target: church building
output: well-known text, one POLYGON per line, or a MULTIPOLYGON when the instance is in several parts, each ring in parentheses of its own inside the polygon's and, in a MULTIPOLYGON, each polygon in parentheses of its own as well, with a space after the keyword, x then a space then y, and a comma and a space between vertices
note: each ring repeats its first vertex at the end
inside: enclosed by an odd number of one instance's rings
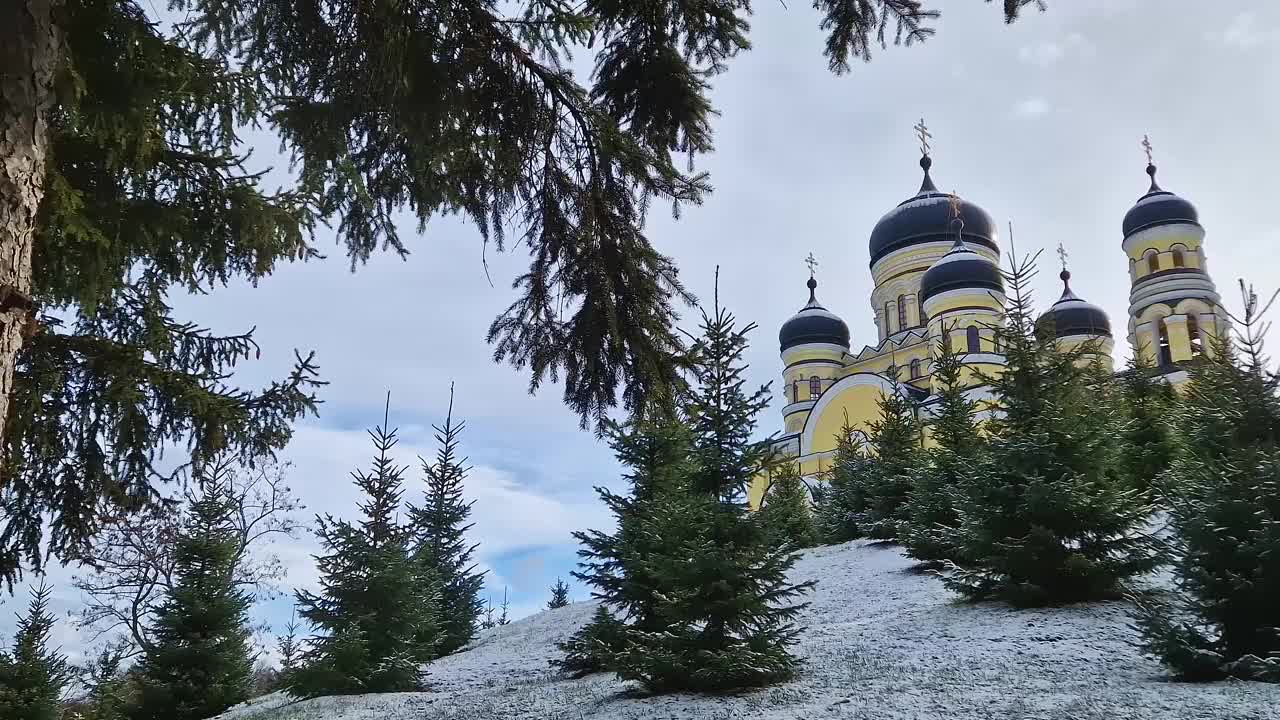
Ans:
MULTIPOLYGON (((864 433, 878 416, 882 394, 900 392, 913 395, 926 416, 935 393, 930 365, 947 331, 952 347, 964 354, 971 398, 980 401, 991 397, 980 376, 998 373, 1005 362, 991 329, 1002 321, 1006 298, 997 224, 982 207, 955 194, 940 192, 932 179, 927 130, 922 123, 917 127, 921 140, 923 180, 919 190, 883 216, 869 233, 869 265, 874 284, 870 299, 877 329, 877 341, 855 350, 847 323, 820 303, 811 255, 807 302, 778 331, 783 372, 783 430, 774 440, 777 451, 797 463, 802 476, 818 480, 830 469, 842 430, 864 433)), ((1136 354, 1175 386, 1187 380, 1186 366, 1212 347, 1210 339, 1227 331, 1228 321, 1208 272, 1203 244, 1204 232, 1194 205, 1159 186, 1146 138, 1150 186, 1123 218, 1121 247, 1127 257, 1131 284, 1126 337, 1136 354)), ((1052 319, 1059 346, 1066 348, 1090 342, 1104 365, 1113 369, 1113 329, 1106 312, 1073 293, 1064 267, 1062 296, 1049 307, 1042 319, 1052 319)), ((749 499, 758 508, 769 483, 762 476, 752 484, 749 499)))

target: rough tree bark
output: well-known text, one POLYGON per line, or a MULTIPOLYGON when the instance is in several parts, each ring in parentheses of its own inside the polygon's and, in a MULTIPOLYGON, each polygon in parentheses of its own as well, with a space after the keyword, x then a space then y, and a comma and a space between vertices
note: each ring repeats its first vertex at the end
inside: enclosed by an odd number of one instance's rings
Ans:
POLYGON ((1 0, 0 5, 0 444, 6 436, 17 357, 32 322, 32 256, 38 209, 44 193, 48 144, 47 117, 54 100, 54 79, 59 57, 59 39, 53 16, 58 0, 1 0))

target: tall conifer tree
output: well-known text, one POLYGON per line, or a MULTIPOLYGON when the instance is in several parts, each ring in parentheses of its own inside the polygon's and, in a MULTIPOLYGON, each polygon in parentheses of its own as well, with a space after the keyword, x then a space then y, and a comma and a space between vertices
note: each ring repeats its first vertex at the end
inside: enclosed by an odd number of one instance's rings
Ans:
POLYGON ((438 448, 434 463, 421 460, 426 484, 422 505, 409 507, 409 518, 414 531, 415 558, 428 566, 440 585, 440 636, 436 646, 439 656, 455 652, 473 639, 484 604, 478 596, 483 586, 484 572, 477 572, 472 557, 479 544, 467 543, 466 534, 473 525, 469 520, 473 503, 464 499, 464 483, 469 470, 465 458, 458 457, 458 447, 465 422, 454 422, 452 415, 454 392, 451 384, 448 412, 443 426, 434 426, 438 448))
POLYGON ((691 471, 684 486, 661 489, 655 499, 654 512, 639 518, 640 534, 663 540, 654 553, 634 560, 648 576, 658 579, 656 615, 666 621, 660 630, 630 629, 614 669, 624 678, 638 680, 651 690, 719 692, 783 681, 793 675, 797 663, 787 650, 799 633, 792 621, 804 605, 792 602, 811 587, 813 583, 790 584, 785 575, 798 557, 789 550, 772 547, 760 524, 747 516, 745 496, 749 482, 774 462, 769 440, 753 440, 758 414, 768 405, 769 387, 746 391, 743 357, 752 324, 739 329, 732 315, 720 307, 717 298, 712 314, 703 313, 702 333, 695 346, 694 384, 683 406, 692 434, 691 471))
POLYGON ((434 658, 439 633, 438 584, 430 568, 412 557, 413 528, 398 524, 404 467, 396 465, 390 454, 398 441, 385 416, 383 424, 369 431, 376 452, 370 472, 356 471, 351 474, 364 497, 359 506, 362 517, 357 525, 328 516, 316 518, 316 533, 327 553, 316 558, 320 572, 321 593, 300 591, 296 594, 300 614, 323 634, 313 637, 289 686, 290 691, 301 696, 409 691, 422 688, 422 665, 434 658))
POLYGON ((1112 403, 1098 402, 1094 394, 1108 390, 1082 362, 1090 348, 1059 352, 1052 326, 1035 323, 1028 286, 1035 273, 1035 257, 1011 257, 1005 285, 1012 290, 1004 324, 997 328, 997 341, 1007 360, 1001 373, 985 379, 995 396, 995 416, 990 422, 990 450, 961 486, 957 504, 959 560, 945 579, 949 586, 972 599, 997 597, 1020 605, 1039 605, 1091 600, 1115 595, 1124 581, 1155 566, 1153 541, 1142 529, 1152 511, 1143 494, 1130 488, 1121 466, 1120 419, 1111 411, 1112 403))
POLYGON ((1148 650, 1161 659, 1176 675, 1189 680, 1209 680, 1228 676, 1280 682, 1280 513, 1280 378, 1268 370, 1262 347, 1265 328, 1261 320, 1268 307, 1259 307, 1256 295, 1241 283, 1244 311, 1236 341, 1217 339, 1210 357, 1190 368, 1191 379, 1174 420, 1178 433, 1178 454, 1169 471, 1157 481, 1157 490, 1169 505, 1169 518, 1174 531, 1170 553, 1176 589, 1171 599, 1140 599, 1139 624, 1148 650))
MULTIPOLYGON (((239 547, 231 516, 232 508, 226 494, 214 486, 191 505, 175 548, 174 567, 175 580, 155 618, 152 641, 138 666, 138 696, 130 716, 136 720, 204 720, 249 697, 253 668, 248 619, 249 598, 234 581, 239 547)), ((202 481, 216 484, 221 482, 221 472, 202 481)))
POLYGON ((592 595, 602 603, 588 625, 560 646, 567 656, 554 664, 573 675, 599 671, 609 668, 623 641, 622 619, 637 629, 659 629, 663 622, 657 611, 662 579, 640 560, 658 550, 669 539, 644 532, 643 521, 657 512, 658 497, 684 488, 691 471, 692 437, 687 425, 669 410, 635 417, 625 424, 612 423, 607 430, 610 445, 623 468, 628 491, 621 495, 601 486, 595 490, 616 518, 616 530, 611 534, 592 529, 573 533, 580 544, 581 571, 573 571, 573 576, 593 588, 592 595), (615 618, 610 609, 623 619, 615 618))
POLYGON ((11 652, 0 651, 0 718, 7 720, 58 720, 61 715, 61 693, 75 675, 66 658, 60 651, 50 646, 54 618, 49 611, 50 587, 43 583, 31 590, 31 600, 26 614, 19 617, 11 652))
POLYGON ((928 423, 935 446, 927 453, 929 462, 920 472, 907 505, 905 528, 900 537, 908 555, 921 561, 936 562, 945 560, 960 561, 960 555, 955 545, 958 521, 954 496, 985 448, 976 423, 977 403, 967 396, 964 356, 954 350, 949 331, 944 333, 932 363, 932 374, 937 384, 937 402, 933 407, 933 414, 928 423))

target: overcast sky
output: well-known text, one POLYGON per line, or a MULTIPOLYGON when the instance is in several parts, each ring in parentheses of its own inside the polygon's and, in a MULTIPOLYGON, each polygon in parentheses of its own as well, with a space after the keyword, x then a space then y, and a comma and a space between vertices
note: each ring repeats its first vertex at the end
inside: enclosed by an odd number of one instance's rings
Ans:
MULTIPOLYGON (((752 48, 714 82, 716 153, 701 160, 716 189, 704 206, 687 208, 679 222, 656 206, 648 230, 656 245, 676 259, 690 288, 709 299, 715 265, 721 265, 721 299, 742 319, 760 324, 749 358, 757 383, 778 376, 776 328, 806 301, 804 256, 812 251, 821 263, 819 298, 849 323, 855 348, 874 341, 866 238, 876 220, 920 186, 913 124, 923 116, 933 134, 934 179, 984 207, 1002 224, 1013 221, 1019 249, 1046 249, 1038 296, 1042 308, 1059 294, 1053 248, 1062 242, 1071 254, 1073 290, 1108 310, 1123 357, 1128 281, 1119 228, 1124 213, 1147 188, 1140 138, 1150 134, 1163 187, 1195 202, 1205 229, 1209 269, 1231 308, 1239 307, 1233 285, 1240 275, 1267 289, 1280 286, 1271 177, 1279 105, 1274 92, 1280 49, 1280 6, 1239 0, 1051 0, 1048 13, 1030 12, 1012 27, 1002 24, 999 5, 972 0, 939 0, 938 35, 922 46, 888 49, 842 78, 827 71, 817 17, 807 2, 760 1, 752 25, 752 48)), ((250 387, 286 371, 294 348, 314 349, 326 381, 320 417, 302 424, 284 456, 296 463, 291 483, 309 509, 353 518, 355 497, 347 471, 368 465, 371 449, 363 429, 380 421, 384 394, 392 391, 391 423, 401 427, 401 461, 412 464, 407 496, 420 492, 416 455, 432 453, 429 426, 442 420, 450 381, 457 383, 456 413, 469 423, 462 445, 474 465, 467 495, 476 499, 474 535, 496 604, 508 586, 515 615, 533 613, 547 600, 549 585, 574 567, 573 530, 610 524, 591 486, 618 482, 611 455, 560 403, 558 387, 529 396, 526 375, 493 363, 483 336, 489 323, 512 299, 509 282, 528 262, 522 255, 489 256, 491 288, 481 265, 481 243, 474 227, 448 217, 433 221, 420 238, 406 219, 411 258, 378 257, 352 275, 338 247, 330 260, 287 267, 255 288, 233 287, 202 298, 175 300, 177 314, 228 334, 255 325, 263 356, 239 375, 250 387)), ((289 585, 314 586, 311 538, 276 546, 290 567, 289 585)), ((0 635, 10 632, 21 596, 0 605, 0 635)), ((58 609, 73 610, 77 599, 58 570, 58 609)), ((76 655, 84 638, 64 623, 58 637, 76 655)), ((283 599, 258 612, 272 622, 289 615, 283 599)), ((780 427, 777 401, 765 417, 764 433, 780 427)), ((272 156, 276 141, 264 137, 259 153, 272 156)))

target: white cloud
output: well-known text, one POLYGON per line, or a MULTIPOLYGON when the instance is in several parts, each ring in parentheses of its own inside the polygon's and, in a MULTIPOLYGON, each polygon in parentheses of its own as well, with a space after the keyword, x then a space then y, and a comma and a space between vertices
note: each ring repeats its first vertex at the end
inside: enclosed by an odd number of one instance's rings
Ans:
POLYGON ((1254 12, 1244 11, 1234 16, 1226 29, 1214 35, 1219 42, 1228 46, 1243 50, 1248 50, 1256 47, 1262 43, 1267 33, 1259 28, 1258 20, 1254 12))
POLYGON ((1048 113, 1050 109, 1050 105, 1046 99, 1039 97, 1033 97, 1022 100, 1016 104, 1014 110, 1017 115, 1025 117, 1036 117, 1044 115, 1048 113))
POLYGON ((1034 44, 1021 47, 1018 52, 1019 60, 1024 63, 1046 68, 1056 65, 1069 56, 1080 58, 1092 57, 1096 52, 1093 46, 1081 33, 1072 33, 1059 40, 1048 40, 1034 44))

